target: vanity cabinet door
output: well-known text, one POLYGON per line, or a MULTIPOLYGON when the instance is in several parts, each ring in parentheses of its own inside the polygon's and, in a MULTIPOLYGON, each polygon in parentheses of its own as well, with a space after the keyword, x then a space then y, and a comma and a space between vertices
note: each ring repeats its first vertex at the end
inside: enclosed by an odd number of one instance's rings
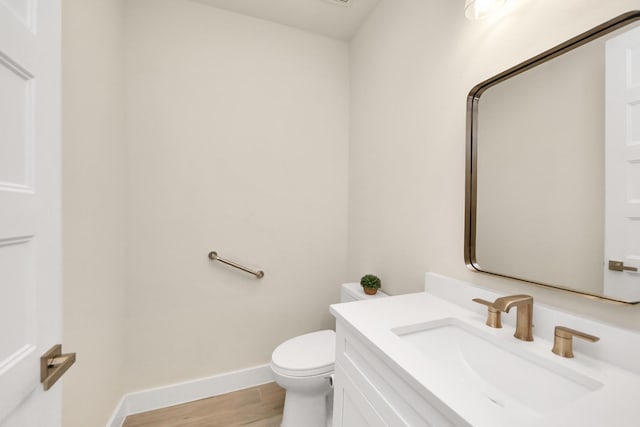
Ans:
POLYGON ((380 427, 388 425, 377 412, 371 403, 355 384, 337 362, 335 369, 336 372, 334 386, 334 404, 333 427, 380 427))
POLYGON ((363 339, 350 330, 350 327, 338 321, 336 331, 336 358, 334 386, 334 426, 354 427, 361 426, 420 427, 471 427, 467 423, 436 399, 429 396, 429 392, 420 393, 415 385, 408 382, 384 360, 384 355, 380 355, 363 339))

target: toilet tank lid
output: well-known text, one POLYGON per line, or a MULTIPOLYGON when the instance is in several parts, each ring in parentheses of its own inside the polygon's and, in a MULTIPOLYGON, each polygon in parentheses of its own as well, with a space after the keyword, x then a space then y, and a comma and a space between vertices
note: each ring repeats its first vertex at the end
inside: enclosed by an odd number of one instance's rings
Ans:
POLYGON ((333 366, 335 361, 335 332, 332 330, 324 330, 298 336, 290 339, 284 342, 277 347, 272 354, 272 364, 282 372, 294 376, 309 376, 324 373, 333 370, 333 366))
POLYGON ((380 290, 374 295, 369 295, 365 294, 361 285, 355 281, 351 283, 346 283, 342 284, 342 290, 356 300, 363 300, 381 298, 389 296, 384 292, 380 290))

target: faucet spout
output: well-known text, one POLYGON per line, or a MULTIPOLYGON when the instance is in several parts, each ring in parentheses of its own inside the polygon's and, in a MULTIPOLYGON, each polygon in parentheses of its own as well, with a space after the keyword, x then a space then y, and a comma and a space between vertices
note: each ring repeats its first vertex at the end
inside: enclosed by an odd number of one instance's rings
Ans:
POLYGON ((511 295, 513 296, 508 296, 497 298, 493 304, 495 308, 501 311, 508 313, 512 307, 516 306, 520 306, 524 304, 533 304, 533 298, 528 295, 511 295))
POLYGON ((532 321, 533 311, 533 298, 528 295, 514 295, 497 298, 493 304, 494 308, 500 311, 509 312, 511 308, 515 306, 517 308, 516 329, 514 336, 518 339, 525 341, 533 341, 533 336, 532 329, 533 325, 532 321))

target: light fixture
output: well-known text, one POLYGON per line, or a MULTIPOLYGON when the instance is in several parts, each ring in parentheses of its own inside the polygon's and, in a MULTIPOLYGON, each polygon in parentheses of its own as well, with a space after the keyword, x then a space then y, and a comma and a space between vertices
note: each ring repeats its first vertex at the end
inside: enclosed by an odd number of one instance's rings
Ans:
POLYGON ((482 19, 501 8, 506 2, 506 0, 466 0, 465 5, 465 15, 467 19, 474 20, 482 19))

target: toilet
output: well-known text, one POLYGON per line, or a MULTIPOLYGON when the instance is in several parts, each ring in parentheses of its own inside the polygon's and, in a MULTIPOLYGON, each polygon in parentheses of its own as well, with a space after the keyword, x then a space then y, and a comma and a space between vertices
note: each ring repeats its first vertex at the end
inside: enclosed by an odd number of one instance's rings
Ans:
MULTIPOLYGON (((286 391, 282 423, 281 427, 326 427, 331 425, 332 399, 332 386, 335 358, 335 332, 331 330, 324 330, 294 337, 280 344, 272 353, 271 367, 276 383, 286 391)), ((359 283, 347 283, 342 285, 340 302, 347 302, 385 297, 388 296, 379 290, 376 295, 366 295, 359 283)))

